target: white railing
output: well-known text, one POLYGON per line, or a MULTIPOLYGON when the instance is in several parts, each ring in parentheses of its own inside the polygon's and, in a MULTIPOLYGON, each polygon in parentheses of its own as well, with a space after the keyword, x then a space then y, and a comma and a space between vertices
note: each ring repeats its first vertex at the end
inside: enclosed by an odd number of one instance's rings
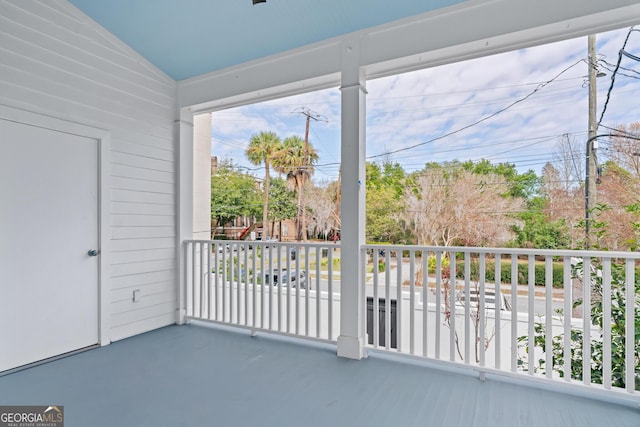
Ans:
POLYGON ((340 245, 332 243, 289 243, 253 241, 228 241, 190 240, 184 242, 184 298, 187 319, 203 320, 243 327, 254 331, 263 330, 324 341, 336 342, 340 326, 336 321, 340 301, 339 286, 339 271, 333 267, 340 262, 335 254, 340 245))
MULTIPOLYGON (((365 313, 368 348, 462 365, 481 372, 493 372, 585 386, 592 390, 609 390, 640 401, 640 296, 639 253, 450 247, 361 245, 361 256, 365 298, 360 302, 365 313)), ((340 332, 340 245, 331 243, 284 243, 192 240, 184 242, 184 297, 187 319, 197 319, 325 341, 335 342, 340 332), (289 278, 280 277, 285 271, 296 279, 289 284, 289 278), (274 286, 274 274, 279 282, 274 286)))
POLYGON ((363 245, 362 250, 362 267, 367 273, 366 293, 368 342, 371 348, 393 351, 477 367, 478 371, 499 371, 585 385, 589 387, 621 391, 637 396, 640 389, 640 329, 640 281, 637 272, 639 253, 629 253, 450 247, 363 245))

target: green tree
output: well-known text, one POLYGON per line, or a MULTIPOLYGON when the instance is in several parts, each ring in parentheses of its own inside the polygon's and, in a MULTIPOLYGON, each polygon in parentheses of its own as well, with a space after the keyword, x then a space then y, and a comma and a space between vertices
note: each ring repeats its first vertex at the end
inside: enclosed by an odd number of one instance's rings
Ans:
POLYGON ((519 173, 514 164, 508 163, 504 163, 492 164, 489 160, 483 159, 477 162, 467 161, 461 164, 462 169, 467 170, 475 174, 482 175, 488 175, 493 174, 504 177, 507 181, 509 186, 509 196, 516 198, 522 198, 527 199, 537 194, 541 182, 540 179, 532 169, 524 173, 519 173))
POLYGON ((526 203, 526 211, 516 214, 521 223, 513 226, 512 230, 516 236, 509 246, 513 247, 530 248, 557 249, 569 248, 571 244, 566 221, 562 219, 551 221, 543 211, 547 204, 547 200, 540 196, 529 199, 526 203))
POLYGON ((381 241, 397 243, 407 243, 411 241, 411 235, 403 228, 404 196, 404 190, 406 178, 406 174, 400 165, 396 163, 385 163, 381 165, 374 163, 366 163, 366 198, 367 202, 366 219, 366 234, 369 241, 381 241))
POLYGON ((218 168, 211 178, 211 215, 217 226, 223 226, 240 216, 246 216, 253 217, 261 214, 261 204, 260 200, 261 196, 254 177, 242 172, 231 162, 223 162, 218 168))
MULTIPOLYGON (((276 177, 271 182, 269 200, 270 198, 269 220, 272 224, 279 223, 283 220, 293 218, 296 216, 297 209, 296 202, 296 193, 288 188, 284 179, 276 177)), ((271 228, 275 231, 275 226, 271 228)), ((281 235, 281 230, 279 230, 279 234, 281 235)))
POLYGON ((266 240, 269 235, 268 224, 268 207, 270 180, 270 168, 275 157, 282 148, 282 143, 279 137, 273 132, 262 131, 261 133, 255 134, 250 138, 249 145, 246 151, 246 155, 251 164, 258 165, 264 164, 265 168, 265 178, 263 192, 264 197, 263 212, 263 228, 262 239, 266 240))
POLYGON ((291 136, 284 139, 281 150, 277 153, 277 159, 274 163, 274 168, 279 172, 286 174, 286 178, 291 188, 294 188, 297 193, 297 240, 306 240, 306 230, 305 211, 303 203, 303 194, 306 183, 309 181, 314 171, 313 165, 317 163, 318 155, 312 144, 297 136, 291 136))

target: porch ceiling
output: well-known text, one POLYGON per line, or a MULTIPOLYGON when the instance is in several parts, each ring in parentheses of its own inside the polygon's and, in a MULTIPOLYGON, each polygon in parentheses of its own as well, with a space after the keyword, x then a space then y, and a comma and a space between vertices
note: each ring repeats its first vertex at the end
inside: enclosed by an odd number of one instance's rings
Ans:
POLYGON ((488 379, 482 382, 475 378, 375 356, 361 361, 337 358, 334 347, 296 342, 290 339, 263 335, 251 339, 246 333, 193 324, 168 327, 0 378, 0 404, 49 404, 64 405, 68 425, 112 426, 117 425, 179 425, 192 426, 215 425, 244 426, 256 425, 305 426, 347 425, 352 426, 426 425, 459 426, 602 426, 640 426, 640 412, 630 408, 488 379))
POLYGON ((69 0, 77 7, 174 79, 180 80, 249 61, 341 35, 459 3, 464 0, 435 0, 425 1, 403 0, 322 0, 269 0, 265 3, 253 5, 251 0, 136 0, 111 0, 107 1, 87 0, 69 0))

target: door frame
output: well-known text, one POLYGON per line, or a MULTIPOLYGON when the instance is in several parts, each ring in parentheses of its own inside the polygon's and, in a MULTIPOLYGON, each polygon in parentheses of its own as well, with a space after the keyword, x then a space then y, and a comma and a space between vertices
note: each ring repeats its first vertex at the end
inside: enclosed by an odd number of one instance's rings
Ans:
POLYGON ((98 173, 98 205, 97 209, 98 215, 98 248, 100 256, 98 258, 98 275, 97 279, 98 289, 98 334, 99 344, 103 346, 110 343, 109 300, 109 281, 110 227, 109 223, 111 176, 110 164, 111 140, 111 131, 65 120, 50 116, 0 104, 0 119, 22 124, 93 139, 98 142, 98 157, 97 161, 98 173))

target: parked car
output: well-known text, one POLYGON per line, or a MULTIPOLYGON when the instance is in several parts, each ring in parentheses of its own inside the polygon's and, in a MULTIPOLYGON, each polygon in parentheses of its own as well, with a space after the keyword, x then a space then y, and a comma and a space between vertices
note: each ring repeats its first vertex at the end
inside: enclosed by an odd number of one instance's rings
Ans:
POLYGON ((306 290, 306 271, 304 270, 296 271, 298 270, 275 269, 265 273, 263 276, 263 284, 273 286, 278 286, 281 284, 284 286, 290 286, 293 288, 299 287, 306 290))
POLYGON ((218 253, 227 252, 227 253, 233 251, 233 252, 237 252, 239 250, 243 252, 245 248, 243 244, 235 244, 227 243, 225 244, 218 244, 217 247, 217 251, 218 253))
MULTIPOLYGON (((484 306, 485 310, 495 310, 496 306, 496 300, 495 291, 491 290, 485 290, 484 306)), ((475 289, 470 289, 469 294, 469 301, 471 309, 477 310, 480 304, 480 297, 479 290, 475 289)), ((500 294, 499 309, 505 311, 511 311, 511 304, 505 294, 500 294)), ((459 291, 456 297, 457 301, 456 302, 457 307, 464 308, 465 304, 465 291, 459 291)))
MULTIPOLYGON (((271 243, 275 243, 279 242, 279 240, 278 238, 274 238, 266 237, 268 238, 264 241, 260 240, 262 239, 255 240, 256 243, 266 242, 271 243)), ((253 245, 249 243, 248 247, 249 249, 253 249, 253 245)), ((268 248, 269 248, 269 244, 267 244, 263 247, 268 248)))

